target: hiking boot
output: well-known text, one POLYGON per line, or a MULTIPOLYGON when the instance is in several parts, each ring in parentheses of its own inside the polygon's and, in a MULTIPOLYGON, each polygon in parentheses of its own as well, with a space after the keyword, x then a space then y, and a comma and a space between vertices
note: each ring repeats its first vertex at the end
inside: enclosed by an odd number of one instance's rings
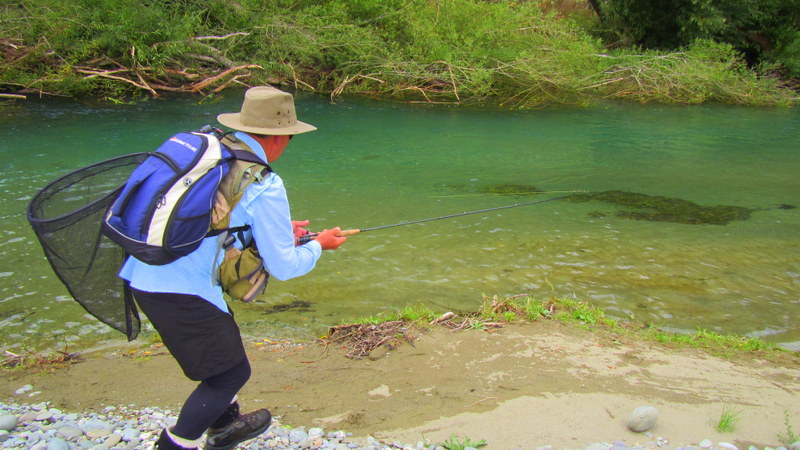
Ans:
POLYGON ((235 401, 228 405, 228 406, 224 412, 207 428, 210 430, 219 430, 225 428, 229 425, 233 423, 234 420, 240 416, 240 410, 238 402, 235 401))
POLYGON ((271 415, 269 411, 265 409, 261 409, 250 413, 240 415, 231 423, 225 427, 221 428, 208 428, 205 450, 227 450, 232 449, 240 443, 258 436, 266 431, 269 427, 271 423, 271 415))

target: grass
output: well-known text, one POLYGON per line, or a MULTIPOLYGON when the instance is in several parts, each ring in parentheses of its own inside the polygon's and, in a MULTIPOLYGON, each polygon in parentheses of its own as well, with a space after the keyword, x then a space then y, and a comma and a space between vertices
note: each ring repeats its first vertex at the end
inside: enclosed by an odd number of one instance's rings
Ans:
POLYGON ((462 441, 454 436, 456 435, 451 435, 447 441, 437 444, 447 450, 462 450, 468 448, 479 448, 487 446, 487 442, 484 440, 476 441, 466 438, 462 441))
POLYGON ((357 319, 352 323, 361 324, 377 325, 381 323, 393 321, 403 321, 413 323, 431 321, 436 317, 436 313, 429 308, 421 304, 403 307, 402 309, 389 313, 382 313, 357 319))
POLYGON ((784 422, 786 429, 786 433, 778 433, 778 440, 788 448, 792 446, 795 442, 800 442, 800 434, 795 433, 791 423, 788 410, 784 412, 785 418, 784 422))
POLYGON ((739 420, 741 411, 729 405, 725 405, 721 415, 715 426, 716 430, 722 433, 729 433, 734 431, 739 420))
POLYGON ((781 357, 793 354, 759 338, 720 334, 706 329, 699 329, 692 333, 683 334, 665 331, 654 324, 645 324, 630 320, 620 321, 606 316, 603 310, 588 303, 572 298, 560 298, 538 299, 528 295, 516 295, 507 297, 493 296, 484 296, 477 312, 468 313, 439 313, 422 304, 408 306, 391 313, 384 313, 355 320, 354 324, 375 326, 389 322, 408 325, 412 328, 424 329, 434 326, 442 326, 455 330, 474 330, 491 331, 515 323, 530 323, 542 320, 552 320, 575 325, 590 331, 608 333, 615 340, 622 338, 659 343, 670 347, 704 349, 717 356, 733 358, 743 354, 781 357))
POLYGON ((698 329, 694 334, 681 334, 665 332, 653 326, 649 326, 645 329, 640 334, 647 339, 661 343, 667 344, 709 349, 723 356, 732 352, 763 353, 776 351, 780 351, 779 348, 761 339, 753 337, 745 337, 733 335, 724 335, 711 331, 703 329, 698 329))

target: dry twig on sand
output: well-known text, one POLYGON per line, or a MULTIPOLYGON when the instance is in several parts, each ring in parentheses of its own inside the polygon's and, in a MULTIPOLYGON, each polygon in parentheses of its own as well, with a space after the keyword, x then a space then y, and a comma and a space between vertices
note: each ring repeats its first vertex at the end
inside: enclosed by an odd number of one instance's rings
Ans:
POLYGON ((389 321, 377 325, 367 324, 347 324, 331 327, 327 336, 320 339, 327 346, 342 342, 349 350, 346 356, 353 359, 362 359, 369 356, 370 352, 379 347, 386 346, 391 349, 396 347, 400 343, 405 341, 413 345, 414 340, 413 329, 413 324, 403 321, 389 321))
POLYGON ((4 368, 10 369, 19 367, 22 368, 40 370, 52 370, 70 365, 77 362, 81 359, 77 353, 70 353, 66 351, 58 351, 50 355, 46 355, 30 352, 19 354, 5 350, 4 357, 0 362, 0 366, 4 368))

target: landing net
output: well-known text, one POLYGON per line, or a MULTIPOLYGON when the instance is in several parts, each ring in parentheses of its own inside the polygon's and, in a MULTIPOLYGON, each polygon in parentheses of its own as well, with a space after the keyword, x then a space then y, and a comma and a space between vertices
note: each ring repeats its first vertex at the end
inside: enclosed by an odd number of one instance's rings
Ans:
POLYGON ((126 256, 123 250, 102 234, 101 225, 103 217, 133 170, 147 157, 147 153, 137 153, 107 160, 75 171, 56 179, 36 194, 28 206, 27 217, 43 248, 45 254, 52 268, 74 299, 84 307, 87 312, 109 326, 123 333, 131 340, 139 334, 141 324, 136 306, 126 282, 117 276, 126 256))

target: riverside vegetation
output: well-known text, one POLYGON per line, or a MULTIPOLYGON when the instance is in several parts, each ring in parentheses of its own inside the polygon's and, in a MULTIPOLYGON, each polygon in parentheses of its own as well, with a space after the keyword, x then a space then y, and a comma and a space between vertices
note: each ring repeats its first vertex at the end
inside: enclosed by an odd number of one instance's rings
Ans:
POLYGON ((751 105, 794 105, 799 98, 792 87, 800 72, 796 62, 800 56, 799 1, 714 1, 682 0, 681 5, 662 12, 649 1, 567 0, 512 1, 442 0, 235 0, 188 0, 132 2, 121 0, 23 0, 0 4, 0 96, 11 98, 36 95, 99 96, 112 100, 176 92, 212 94, 231 86, 269 83, 331 96, 352 94, 426 102, 473 103, 495 100, 508 107, 527 107, 557 103, 584 104, 603 98, 686 104, 710 102, 751 105))
POLYGON ((507 297, 485 297, 477 312, 449 313, 440 314, 423 305, 408 306, 391 315, 381 314, 362 318, 350 323, 331 327, 326 335, 319 339, 326 345, 345 344, 349 350, 346 356, 357 359, 367 357, 371 351, 382 346, 394 347, 405 342, 413 342, 416 334, 430 326, 443 326, 452 330, 492 330, 516 322, 535 322, 539 320, 554 320, 586 328, 596 332, 607 333, 618 339, 632 338, 680 347, 703 349, 719 356, 732 357, 756 353, 759 357, 784 361, 794 365, 800 364, 799 356, 759 338, 720 334, 709 330, 699 329, 693 334, 682 334, 663 331, 657 324, 646 324, 632 320, 618 320, 607 317, 601 309, 584 302, 569 298, 536 299, 526 294, 507 297))

